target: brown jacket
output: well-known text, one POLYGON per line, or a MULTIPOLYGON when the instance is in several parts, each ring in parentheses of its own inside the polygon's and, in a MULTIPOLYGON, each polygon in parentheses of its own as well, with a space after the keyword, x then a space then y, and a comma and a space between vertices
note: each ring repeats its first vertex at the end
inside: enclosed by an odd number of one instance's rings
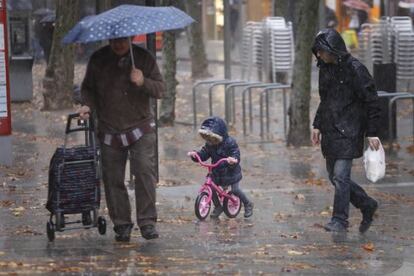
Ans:
POLYGON ((158 99, 162 97, 165 90, 165 85, 155 60, 153 56, 146 50, 137 46, 133 46, 135 66, 143 72, 144 78, 144 83, 140 88, 130 81, 131 61, 129 52, 125 56, 119 57, 111 50, 110 46, 106 46, 96 51, 92 56, 88 64, 86 74, 82 84, 81 91, 83 104, 89 106, 98 115, 99 128, 99 132, 112 134, 125 132, 134 128, 150 124, 153 120, 150 107, 150 98, 154 98, 158 99))

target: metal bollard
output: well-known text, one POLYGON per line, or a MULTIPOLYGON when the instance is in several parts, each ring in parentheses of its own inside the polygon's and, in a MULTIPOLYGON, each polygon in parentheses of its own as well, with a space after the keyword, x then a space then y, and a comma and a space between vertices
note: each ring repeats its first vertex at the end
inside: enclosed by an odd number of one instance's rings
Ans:
POLYGON ((236 87, 241 87, 250 85, 255 84, 260 84, 260 82, 241 82, 239 83, 231 84, 226 87, 225 94, 225 119, 227 123, 230 123, 230 120, 233 124, 235 121, 235 91, 234 91, 236 87), (231 97, 231 103, 230 100, 230 95, 231 97))
MULTIPOLYGON (((242 92, 242 109, 243 127, 243 134, 246 135, 246 104, 245 102, 246 94, 248 91, 251 97, 251 95, 250 90, 253 88, 261 88, 269 86, 275 84, 271 84, 267 83, 266 84, 262 84, 250 85, 245 88, 242 92)), ((251 101, 250 104, 251 106, 251 101)), ((251 110, 250 107, 249 109, 251 110)))
POLYGON ((378 97, 380 99, 382 99, 380 103, 381 112, 380 115, 380 124, 382 128, 378 130, 377 136, 378 135, 383 141, 383 143, 388 142, 389 134, 389 128, 392 127, 391 132, 392 130, 392 135, 395 136, 396 134, 396 123, 395 125, 396 116, 395 109, 390 110, 389 107, 389 100, 394 97, 398 96, 409 95, 407 92, 395 92, 377 91, 378 97), (392 113, 391 114, 393 122, 393 126, 389 126, 388 124, 389 120, 388 116, 390 111, 392 113))
POLYGON ((392 131, 393 127, 392 112, 393 107, 397 100, 406 99, 412 99, 413 105, 413 127, 412 132, 413 130, 413 137, 414 135, 414 94, 408 94, 406 95, 401 95, 393 97, 390 101, 388 107, 388 117, 389 127, 388 131, 389 143, 390 148, 392 147, 393 139, 394 139, 392 131))
POLYGON ((286 93, 286 89, 292 88, 289 86, 291 85, 284 85, 278 84, 280 85, 271 86, 264 88, 260 95, 260 134, 263 139, 264 135, 263 113, 263 101, 264 95, 266 98, 266 132, 269 133, 270 127, 269 101, 269 93, 274 91, 277 90, 281 90, 283 94, 283 111, 284 133, 286 139, 287 123, 287 108, 286 93))
POLYGON ((219 81, 211 84, 209 88, 209 116, 213 116, 213 106, 212 95, 214 87, 221 85, 225 85, 226 86, 229 84, 235 84, 242 83, 245 81, 237 80, 222 80, 224 81, 219 81))
POLYGON ((195 83, 192 89, 193 105, 193 117, 194 129, 197 129, 197 114, 196 101, 196 97, 197 87, 198 87, 205 84, 210 84, 219 81, 225 81, 223 80, 211 79, 209 80, 200 81, 196 83, 195 83))

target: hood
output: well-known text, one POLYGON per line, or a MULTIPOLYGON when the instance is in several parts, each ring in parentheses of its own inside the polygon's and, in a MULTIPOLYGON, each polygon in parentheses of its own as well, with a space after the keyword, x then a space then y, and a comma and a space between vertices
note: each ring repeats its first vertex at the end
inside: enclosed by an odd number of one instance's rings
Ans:
POLYGON ((340 34, 334 29, 324 29, 319 32, 315 38, 314 43, 312 47, 312 51, 315 56, 318 50, 324 50, 340 58, 349 55, 344 41, 340 34))
POLYGON ((208 135, 218 138, 222 141, 226 138, 228 137, 227 127, 225 121, 222 119, 218 117, 210 117, 203 121, 203 122, 198 132, 201 134, 208 135))

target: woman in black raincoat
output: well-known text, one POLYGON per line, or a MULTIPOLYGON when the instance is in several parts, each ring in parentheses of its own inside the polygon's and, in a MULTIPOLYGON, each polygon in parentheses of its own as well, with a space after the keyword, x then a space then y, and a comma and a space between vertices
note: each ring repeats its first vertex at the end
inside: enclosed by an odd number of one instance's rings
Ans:
POLYGON ((318 60, 319 74, 319 87, 320 103, 313 123, 312 142, 315 146, 321 143, 322 152, 326 160, 326 165, 330 180, 335 187, 334 206, 332 220, 324 226, 327 231, 346 231, 348 225, 349 201, 362 212, 363 218, 359 228, 361 233, 367 231, 371 224, 378 205, 374 199, 368 196, 361 187, 350 179, 353 159, 361 157, 363 153, 364 143, 364 137, 368 138, 369 147, 378 150, 380 142, 377 136, 378 121, 379 115, 378 98, 374 82, 366 67, 348 53, 344 41, 338 32, 333 29, 326 29, 319 32, 316 36, 312 50, 318 60))

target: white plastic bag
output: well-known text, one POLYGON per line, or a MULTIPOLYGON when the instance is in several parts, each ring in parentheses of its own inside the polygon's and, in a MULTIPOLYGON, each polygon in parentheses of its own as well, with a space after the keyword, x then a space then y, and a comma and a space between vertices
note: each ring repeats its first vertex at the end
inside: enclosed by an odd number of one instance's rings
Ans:
POLYGON ((385 171, 386 167, 385 160, 385 154, 384 149, 381 143, 379 144, 379 148, 377 151, 373 150, 369 147, 365 150, 363 160, 367 179, 374 183, 381 179, 385 176, 385 171))

